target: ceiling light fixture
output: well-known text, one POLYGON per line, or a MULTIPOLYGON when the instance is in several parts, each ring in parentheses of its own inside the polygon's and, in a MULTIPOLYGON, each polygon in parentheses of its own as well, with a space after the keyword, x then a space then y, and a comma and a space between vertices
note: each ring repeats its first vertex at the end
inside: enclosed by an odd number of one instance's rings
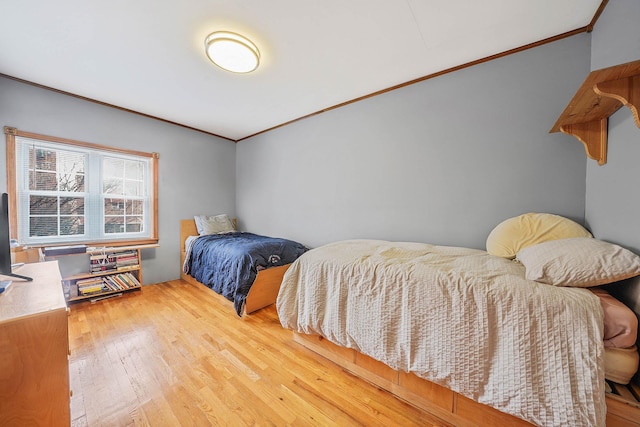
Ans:
POLYGON ((237 73, 248 73, 255 70, 259 66, 260 53, 256 45, 246 38, 236 33, 224 31, 218 31, 208 35, 205 40, 205 49, 208 57, 214 64, 225 70, 237 73))

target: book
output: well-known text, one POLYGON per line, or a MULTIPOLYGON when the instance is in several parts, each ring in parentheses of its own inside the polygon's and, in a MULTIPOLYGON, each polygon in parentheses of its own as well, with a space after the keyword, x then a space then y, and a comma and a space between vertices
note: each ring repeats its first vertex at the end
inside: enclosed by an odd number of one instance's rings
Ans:
POLYGON ((76 285, 80 287, 86 286, 99 284, 103 282, 102 281, 101 278, 92 278, 90 279, 86 279, 78 280, 76 281, 76 285))
POLYGON ((110 286, 112 288, 115 290, 123 290, 124 288, 114 280, 113 280, 112 276, 108 276, 104 277, 105 282, 107 282, 110 286))
POLYGON ((121 279, 125 281, 129 286, 129 288, 132 288, 140 286, 140 285, 136 278, 132 274, 128 273, 124 273, 124 274, 119 275, 121 279))
POLYGON ((90 262, 92 265, 110 263, 116 263, 116 259, 114 256, 110 255, 96 255, 98 256, 94 256, 90 257, 90 262))
POLYGON ((99 287, 103 285, 103 281, 101 280, 100 280, 93 282, 77 283, 79 289, 85 289, 90 288, 99 287))
POLYGON ((117 291, 121 290, 120 288, 106 278, 104 278, 104 284, 112 291, 117 291))
POLYGON ((104 264, 99 265, 91 266, 91 273, 95 274, 100 273, 111 271, 115 271, 117 267, 116 266, 115 264, 109 264, 111 265, 104 264))
POLYGON ((90 295, 104 292, 109 290, 110 289, 103 284, 100 284, 100 285, 78 288, 78 293, 81 295, 90 295))
POLYGON ((105 292, 105 290, 101 289, 97 289, 99 290, 95 290, 79 291, 79 294, 83 296, 96 295, 105 292))
POLYGON ((140 287, 141 285, 136 276, 130 273, 126 273, 126 274, 128 278, 133 284, 136 287, 140 287))
POLYGON ((133 258, 129 258, 117 259, 116 264, 119 265, 127 265, 138 264, 139 262, 137 257, 131 257, 133 258))
POLYGON ((136 259, 138 255, 137 251, 132 250, 130 251, 126 251, 114 253, 117 258, 119 258, 136 257, 136 259))
POLYGON ((136 265, 120 266, 115 269, 118 271, 128 271, 135 270, 139 269, 139 265, 137 263, 136 265))

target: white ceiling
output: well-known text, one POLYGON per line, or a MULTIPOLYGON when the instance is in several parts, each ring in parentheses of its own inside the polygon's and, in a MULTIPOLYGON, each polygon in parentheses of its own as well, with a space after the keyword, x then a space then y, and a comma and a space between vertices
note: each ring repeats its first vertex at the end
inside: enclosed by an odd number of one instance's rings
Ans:
POLYGON ((586 26, 593 20, 601 0, 272 0, 0 0, 0 8, 3 18, 0 27, 0 73, 191 127, 234 140, 240 139, 310 114, 405 82, 586 26), (242 75, 225 72, 209 62, 204 52, 204 39, 211 31, 228 30, 243 34, 257 44, 261 52, 261 65, 255 72, 242 75))

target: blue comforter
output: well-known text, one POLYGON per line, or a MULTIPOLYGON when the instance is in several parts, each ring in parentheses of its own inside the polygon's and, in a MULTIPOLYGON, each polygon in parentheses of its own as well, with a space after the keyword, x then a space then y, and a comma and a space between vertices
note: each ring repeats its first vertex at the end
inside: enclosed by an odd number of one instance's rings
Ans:
POLYGON ((246 297, 260 269, 288 264, 292 262, 308 250, 304 245, 287 239, 269 237, 243 232, 233 233, 201 236, 193 242, 187 265, 189 273, 197 280, 233 302, 237 313, 240 317, 244 308, 246 297))

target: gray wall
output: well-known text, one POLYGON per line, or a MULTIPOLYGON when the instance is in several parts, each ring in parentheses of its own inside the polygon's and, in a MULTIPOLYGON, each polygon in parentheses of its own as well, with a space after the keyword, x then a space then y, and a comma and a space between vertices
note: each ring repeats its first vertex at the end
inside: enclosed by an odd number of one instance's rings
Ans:
MULTIPOLYGON (((612 117, 608 165, 599 167, 586 159, 582 145, 568 135, 547 133, 590 69, 640 58, 640 37, 634 24, 640 16, 640 2, 633 0, 610 2, 592 34, 583 34, 413 85, 306 119, 236 144, 229 141, 0 77, 0 118, 3 124, 39 133, 160 153, 160 248, 146 253, 144 274, 147 284, 179 277, 178 220, 195 214, 227 212, 240 218, 240 228, 292 238, 312 246, 347 238, 375 238, 418 241, 483 248, 488 231, 502 219, 528 211, 554 212, 582 221, 586 212, 587 222, 596 235, 640 249, 640 235, 633 217, 640 203, 632 194, 638 180, 631 165, 618 164, 633 161, 639 135, 627 111, 622 110, 612 117)), ((0 173, 0 189, 6 189, 5 173, 0 173)), ((7 167, 2 153, 0 167, 7 167)))
MULTIPOLYGON (((179 255, 179 219, 191 218, 195 214, 225 212, 235 214, 235 143, 149 118, 115 109, 0 77, 0 123, 4 126, 12 126, 20 130, 149 152, 159 152, 159 224, 160 248, 143 251, 143 277, 145 285, 178 278, 180 270, 179 255)), ((6 191, 6 175, 5 140, 2 134, 0 146, 0 190, 6 191)))
MULTIPOLYGON (((624 106, 609 119, 607 163, 600 167, 593 161, 587 161, 586 182, 586 221, 597 237, 621 244, 640 254, 640 199, 637 195, 640 184, 640 176, 637 165, 640 158, 640 130, 635 124, 630 110, 624 106)), ((595 70, 640 59, 640 2, 636 0, 617 0, 608 3, 592 34, 591 70, 595 70)))
POLYGON ((484 248, 487 235, 497 223, 508 217, 531 211, 550 212, 584 221, 585 153, 581 145, 565 135, 547 133, 589 71, 590 34, 576 36, 419 83, 302 120, 237 144, 237 213, 244 227, 259 233, 288 237, 314 247, 334 240, 354 238, 376 238, 484 248))
MULTIPOLYGON (((608 125, 608 142, 607 163, 600 167, 593 161, 587 161, 585 215, 587 223, 596 237, 622 245, 640 254, 640 199, 637 192, 640 187, 640 175, 638 171, 638 162, 640 158, 640 129, 635 125, 630 109, 623 107, 610 117, 608 125)), ((636 0, 616 0, 608 3, 593 32, 592 38, 591 69, 595 70, 640 59, 640 2, 636 0)), ((640 277, 630 280, 632 286, 612 286, 609 290, 640 314, 640 277)), ((640 384, 640 372, 635 377, 640 384)))

